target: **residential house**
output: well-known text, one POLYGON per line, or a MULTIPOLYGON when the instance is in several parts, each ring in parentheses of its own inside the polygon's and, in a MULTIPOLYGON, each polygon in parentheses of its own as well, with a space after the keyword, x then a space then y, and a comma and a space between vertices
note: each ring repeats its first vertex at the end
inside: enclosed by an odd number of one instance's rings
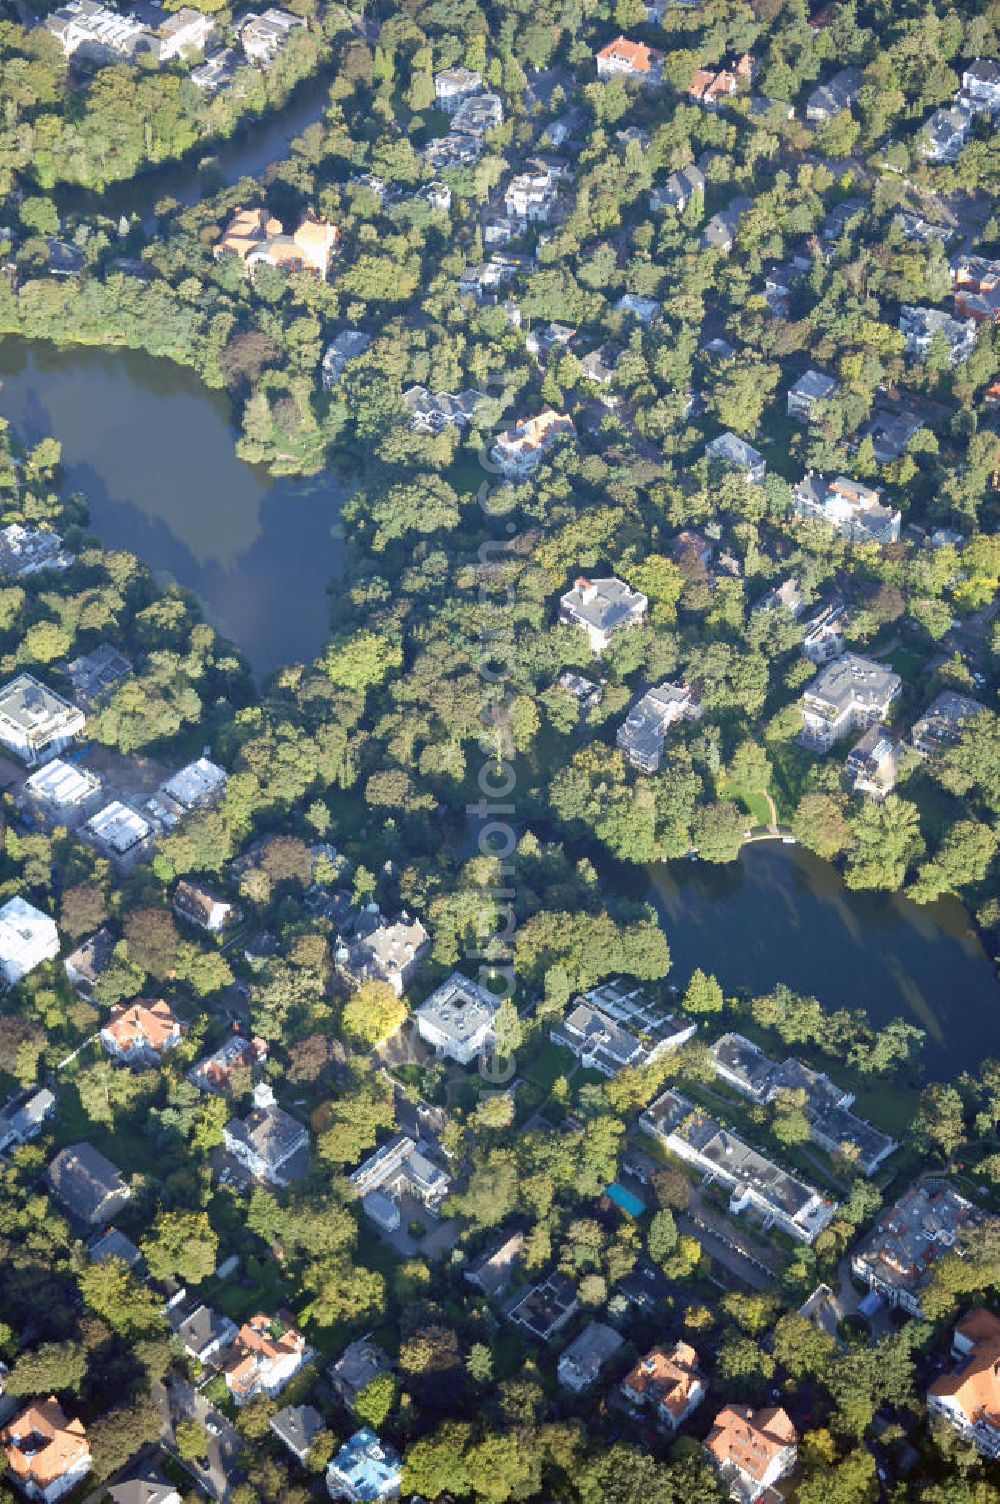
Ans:
POLYGON ((0 907, 0 975, 8 986, 15 985, 39 965, 56 956, 59 950, 59 939, 56 924, 51 918, 16 894, 0 907))
POLYGON ((694 721, 700 717, 700 706, 688 686, 665 682, 646 691, 632 707, 617 733, 616 742, 628 762, 639 771, 650 774, 658 771, 666 743, 667 733, 672 725, 683 720, 694 721))
POLYGON ((322 363, 322 383, 324 390, 331 391, 338 387, 348 366, 366 352, 372 344, 372 337, 362 331, 352 330, 344 330, 327 346, 322 363))
POLYGON ((141 1000, 115 1006, 107 1023, 101 1030, 101 1041, 104 1048, 116 1061, 133 1066, 158 1064, 166 1052, 180 1044, 183 1030, 170 1005, 161 999, 150 1003, 141 1000))
POLYGON ((830 482, 810 471, 793 489, 793 509, 796 515, 804 520, 820 521, 832 527, 837 533, 855 543, 875 542, 883 545, 898 541, 901 522, 901 512, 882 505, 880 490, 840 475, 830 482))
POLYGON ((327 1373, 338 1396, 347 1409, 352 1411, 360 1395, 379 1377, 392 1373, 394 1364, 382 1348, 373 1342, 369 1335, 351 1343, 334 1363, 328 1367, 327 1373))
POLYGON ((229 1036, 219 1048, 196 1063, 188 1074, 188 1078, 201 1090, 224 1096, 228 1090, 231 1078, 236 1071, 251 1070, 254 1066, 266 1062, 268 1050, 266 1040, 235 1033, 229 1036))
POLYGON ((403 1469, 399 1456, 391 1446, 380 1441, 372 1429, 366 1426, 356 1432, 340 1449, 329 1463, 326 1474, 328 1492, 333 1499, 345 1499, 354 1504, 379 1504, 400 1497, 403 1469))
POLYGON ((492 1049, 494 1042, 493 1024, 502 998, 456 971, 436 989, 415 1012, 418 1034, 439 1053, 466 1067, 481 1053, 492 1049))
POLYGON ((310 209, 306 211, 297 229, 291 234, 286 234, 282 222, 262 208, 252 209, 236 208, 223 234, 213 247, 215 260, 233 255, 250 271, 260 263, 291 272, 312 272, 326 279, 331 256, 339 241, 339 229, 310 209))
POLYGON ((925 362, 935 339, 943 343, 947 351, 949 364, 954 367, 968 359, 976 345, 976 323, 974 319, 957 320, 941 309, 902 305, 899 320, 899 327, 905 338, 905 351, 911 358, 925 362))
POLYGON ((667 1090, 640 1117, 640 1129, 730 1193, 729 1210, 734 1216, 748 1209, 760 1217, 766 1230, 775 1224, 794 1239, 811 1245, 839 1210, 837 1204, 817 1190, 778 1167, 677 1092, 667 1090))
POLYGON ((933 756, 958 743, 964 731, 972 721, 987 712, 987 707, 972 697, 953 691, 945 690, 938 694, 913 726, 910 736, 911 743, 915 750, 925 757, 933 756))
POLYGON ((238 1337, 238 1328, 230 1318, 203 1304, 199 1304, 176 1324, 176 1335, 190 1357, 204 1367, 212 1363, 215 1368, 219 1366, 218 1360, 221 1354, 227 1353, 238 1337))
POLYGON ((177 915, 209 933, 217 934, 239 919, 239 911, 234 904, 217 896, 207 889, 184 878, 178 883, 173 896, 173 908, 177 915))
POLYGON ((437 1216, 451 1186, 451 1177, 431 1159, 429 1145, 406 1134, 400 1134, 368 1157, 350 1176, 350 1182, 362 1203, 362 1210, 385 1231, 393 1231, 401 1224, 400 1204, 405 1196, 416 1200, 433 1216, 437 1216))
POLYGON ((459 103, 452 117, 451 134, 453 139, 464 138, 474 143, 478 153, 490 131, 498 128, 503 122, 503 107, 501 97, 494 93, 486 92, 468 96, 459 103))
POLYGON ((269 1423, 271 1431, 302 1466, 306 1464, 313 1445, 320 1435, 325 1434, 326 1426, 320 1413, 310 1405, 302 1404, 284 1407, 272 1416, 269 1423))
POLYGON ((159 44, 158 50, 160 63, 180 59, 186 59, 203 52, 206 44, 216 27, 214 18, 186 5, 168 16, 160 26, 157 33, 159 44))
POLYGON ((803 640, 801 646, 802 653, 808 660, 819 666, 839 657, 845 650, 844 630, 847 618, 847 608, 844 602, 836 600, 823 604, 805 624, 803 640))
POLYGON ((53 1159, 48 1168, 48 1177, 53 1192, 66 1209, 79 1220, 95 1226, 108 1221, 129 1201, 132 1193, 117 1167, 88 1142, 80 1142, 63 1148, 53 1159))
POLYGON ((262 1395, 275 1397, 313 1355, 304 1338, 298 1331, 262 1314, 257 1314, 240 1328, 225 1363, 224 1371, 227 1388, 236 1405, 241 1406, 262 1395))
POLYGON ((30 767, 34 767, 64 752, 85 729, 86 718, 80 709, 42 684, 30 674, 21 673, 0 690, 0 743, 30 767))
POLYGON ((699 194, 703 196, 705 191, 705 175, 696 165, 690 165, 671 174, 663 184, 652 189, 650 195, 650 207, 653 212, 661 212, 670 208, 679 214, 683 212, 694 196, 699 194))
POLYGON ((705 449, 705 455, 710 463, 714 461, 728 468, 742 470, 751 484, 758 485, 763 483, 766 472, 766 462, 761 454, 745 440, 730 432, 725 432, 709 442, 705 449))
POLYGON ((455 132, 454 128, 447 136, 434 138, 424 147, 421 154, 426 163, 437 172, 443 172, 458 167, 475 165, 482 153, 482 144, 479 139, 473 136, 455 132))
POLYGON ((106 700, 115 688, 131 676, 133 671, 131 662, 117 649, 108 643, 101 643, 89 653, 77 657, 67 664, 66 672, 78 700, 84 707, 94 707, 106 700))
POLYGON ((137 848, 150 836, 152 828, 149 822, 135 810, 118 800, 113 800, 98 811, 84 824, 84 830, 96 842, 114 856, 123 857, 137 848))
POLYGON ((927 1405, 930 1416, 940 1416, 991 1462, 1000 1458, 1000 1319, 980 1306, 964 1316, 954 1328, 952 1343, 953 1368, 934 1379, 927 1393, 927 1405))
POLYGON ((45 571, 63 571, 75 563, 75 556, 65 550, 60 536, 54 532, 25 527, 18 523, 12 523, 0 529, 0 574, 23 578, 45 571))
POLYGON ((642 326, 649 328, 662 320, 662 304, 655 298, 643 296, 629 292, 622 295, 613 306, 616 312, 632 315, 642 326))
POLYGON ((789 1475, 796 1465, 798 1434, 786 1411, 778 1407, 755 1410, 743 1405, 730 1405, 720 1411, 704 1444, 708 1456, 718 1470, 731 1498, 741 1504, 753 1504, 778 1482, 789 1475))
POLYGON ((101 64, 118 62, 133 63, 143 54, 155 59, 159 50, 157 39, 139 20, 107 7, 95 0, 66 0, 65 4, 51 13, 43 23, 47 32, 57 40, 66 58, 78 56, 88 61, 101 64))
POLYGON ((537 416, 517 421, 512 428, 499 432, 489 456, 509 480, 518 481, 526 479, 561 438, 575 434, 576 430, 572 418, 547 407, 537 416))
POLYGON ((309 1139, 308 1130, 297 1120, 275 1105, 271 1088, 260 1084, 254 1091, 254 1108, 244 1120, 231 1119, 224 1127, 224 1148, 255 1178, 281 1187, 304 1173, 307 1167, 309 1139))
POLYGON ((525 346, 528 352, 540 361, 554 354, 559 354, 568 349, 576 337, 576 329, 558 322, 549 322, 529 330, 525 337, 525 346))
POLYGON ((728 206, 714 215, 703 228, 701 236, 701 247, 706 250, 715 250, 727 255, 732 250, 740 221, 745 213, 752 207, 751 201, 744 196, 737 196, 728 206))
POLYGON ((962 95, 972 103, 976 108, 992 116, 1000 113, 1000 64, 996 60, 977 58, 962 74, 962 95))
POLYGON ((286 44, 294 30, 305 26, 305 20, 286 11, 270 7, 260 14, 252 13, 242 19, 237 29, 243 52, 249 61, 262 67, 269 67, 286 44))
POLYGON ((181 1496, 177 1489, 148 1464, 144 1464, 139 1474, 116 1484, 108 1489, 108 1498, 111 1504, 182 1504, 181 1496))
POLYGON ((912 414, 904 412, 896 413, 884 408, 876 408, 867 424, 861 430, 861 437, 872 437, 874 459, 881 464, 891 463, 906 453, 911 440, 923 426, 921 420, 912 414))
POLYGON ((752 608, 754 612, 785 610, 795 621, 800 617, 805 607, 805 603, 799 579, 791 575, 769 590, 752 608))
POLYGON ((840 389, 839 383, 827 374, 810 367, 792 386, 786 395, 787 415, 801 421, 810 421, 817 403, 828 402, 840 389))
POLYGON ((586 631, 593 654, 600 657, 616 633, 643 623, 648 607, 647 597, 616 577, 587 578, 578 576, 571 589, 560 597, 559 621, 563 624, 581 628, 586 631))
POLYGON ((902 682, 900 676, 884 665, 849 651, 822 668, 806 689, 800 702, 804 726, 799 741, 810 750, 826 751, 838 740, 854 731, 862 731, 886 718, 890 706, 900 691, 902 682))
POLYGON ((952 275, 955 286, 955 313, 962 318, 971 318, 977 322, 1000 323, 1000 260, 975 255, 961 254, 953 258, 951 264, 952 275))
POLYGON ((370 905, 355 921, 351 937, 338 945, 335 956, 338 973, 353 989, 370 980, 382 981, 391 986, 397 997, 401 997, 416 977, 431 946, 430 936, 421 921, 402 911, 394 921, 382 915, 377 905, 370 905))
POLYGON ((20 1147, 39 1136, 45 1124, 54 1114, 57 1100, 49 1087, 28 1089, 9 1101, 0 1112, 0 1153, 20 1147))
POLYGON ((95 1263, 105 1262, 111 1259, 117 1259, 124 1263, 131 1269, 141 1272, 140 1268, 143 1264, 142 1254, 132 1241, 113 1226, 94 1237, 87 1247, 88 1257, 95 1263))
POLYGON ((570 1049, 585 1066, 612 1078, 625 1068, 640 1068, 679 1048, 694 1036, 697 1026, 694 1021, 665 1014, 637 988, 629 988, 625 982, 613 980, 594 988, 577 998, 561 1022, 552 1025, 549 1036, 554 1042, 570 1049))
POLYGON ((806 119, 813 124, 825 124, 844 111, 850 109, 856 100, 862 85, 862 75, 859 67, 844 67, 826 83, 819 86, 809 95, 806 105, 806 119))
POLYGON ((447 114, 452 115, 466 99, 481 92, 483 85, 483 79, 480 73, 462 66, 456 66, 443 69, 434 76, 435 95, 438 107, 447 114))
POLYGON ((509 1318, 537 1339, 546 1343, 573 1317, 579 1305, 575 1287, 565 1274, 556 1271, 544 1281, 531 1287, 509 1311, 509 1318))
POLYGON ((662 77, 663 53, 649 47, 642 43, 635 43, 620 35, 596 53, 596 65, 598 78, 627 77, 645 84, 658 83, 662 77))
POLYGON ((846 771, 854 792, 865 793, 878 800, 883 799, 895 786, 899 764, 900 742, 883 726, 875 723, 863 734, 849 754, 846 763, 846 771))
POLYGON ((973 112, 957 105, 940 107, 929 116, 920 133, 919 149, 922 156, 935 165, 954 164, 966 145, 971 129, 973 112))
POLYGON ((232 48, 222 48, 207 56, 204 62, 192 70, 189 76, 190 81, 207 97, 212 98, 231 82, 238 68, 238 56, 232 48))
POLYGON ((24 785, 24 793, 27 799, 44 807, 45 811, 64 819, 99 795, 101 788, 101 779, 90 771, 60 758, 54 758, 28 777, 24 785))
POLYGON ((505 189, 504 200, 507 217, 531 223, 549 223, 558 200, 558 182, 550 168, 536 162, 529 170, 515 175, 505 189))
POLYGON ((934 1265, 944 1256, 963 1255, 987 1227, 995 1235, 1000 1219, 985 1214, 942 1180, 923 1180, 907 1189, 892 1206, 883 1211, 872 1231, 856 1246, 851 1259, 851 1272, 889 1307, 922 1319, 921 1295, 932 1277, 934 1265))
POLYGON ((70 983, 81 996, 89 998, 98 979, 112 962, 116 941, 113 932, 105 926, 87 938, 63 960, 63 967, 70 983))
POLYGON ((493 1249, 464 1273, 465 1280, 492 1299, 504 1292, 521 1266, 525 1236, 523 1232, 518 1231, 505 1238, 501 1244, 493 1249))
POLYGON ((855 1094, 838 1086, 823 1073, 814 1070, 792 1057, 776 1063, 751 1041, 738 1033, 726 1033, 711 1048, 710 1053, 718 1078, 758 1105, 773 1104, 784 1091, 801 1091, 805 1094, 804 1111, 814 1141, 830 1153, 852 1152, 860 1169, 869 1177, 898 1146, 897 1142, 851 1112, 855 1094))
POLYGON ((435 435, 442 434, 450 425, 461 430, 471 424, 476 407, 484 400, 484 394, 474 389, 455 394, 445 392, 432 394, 425 386, 415 385, 403 393, 403 400, 414 431, 435 435))
POLYGON ((557 1378, 561 1386, 578 1395, 584 1392, 596 1383, 605 1364, 623 1345, 623 1337, 610 1326, 597 1322, 592 1322, 573 1340, 560 1356, 557 1368, 557 1378))
POLYGON ((651 1409, 661 1425, 671 1432, 676 1431, 703 1401, 708 1385, 699 1370, 697 1352, 687 1343, 679 1339, 669 1351, 662 1347, 654 1348, 638 1361, 622 1382, 620 1390, 627 1404, 637 1411, 651 1409))
POLYGON ((52 1504, 78 1486, 91 1470, 92 1461, 82 1421, 68 1418, 55 1395, 26 1406, 0 1434, 0 1440, 6 1460, 8 1476, 29 1499, 52 1504))

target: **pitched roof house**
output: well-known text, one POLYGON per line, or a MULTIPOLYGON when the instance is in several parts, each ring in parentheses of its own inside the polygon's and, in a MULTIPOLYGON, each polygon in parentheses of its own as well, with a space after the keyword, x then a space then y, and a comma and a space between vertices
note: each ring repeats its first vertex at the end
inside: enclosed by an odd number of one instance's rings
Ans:
POLYGON ((546 407, 539 415, 517 421, 513 427, 498 434, 490 456, 509 479, 523 479, 535 469, 545 455, 562 436, 575 435, 575 426, 571 417, 546 407))
POLYGON ((139 1000, 130 1004, 120 1004, 113 1009, 108 1022, 101 1031, 101 1040, 105 1050, 117 1060, 129 1064, 156 1064, 165 1052, 177 1046, 181 1041, 183 1030, 170 1005, 161 999, 151 1003, 139 1000))
POLYGON ((77 1486, 91 1469, 91 1458, 83 1424, 80 1420, 68 1418, 54 1395, 45 1400, 38 1400, 21 1411, 0 1436, 10 1476, 29 1498, 51 1504, 77 1486))
POLYGON ((224 1142, 226 1150, 256 1178, 280 1186, 297 1177, 307 1169, 308 1131, 300 1122, 274 1104, 270 1088, 265 1085, 255 1088, 253 1109, 244 1120, 231 1119, 224 1127, 224 1142))
POLYGON ((29 766, 33 767, 63 752, 85 728, 86 718, 79 708, 53 691, 29 674, 23 673, 18 675, 0 690, 0 742, 29 766))
POLYGON ((312 1355, 302 1335, 292 1327, 283 1328, 270 1317, 258 1313, 239 1329, 224 1370, 228 1390, 239 1407, 261 1394, 276 1396, 312 1355))
POLYGON ((698 1358, 695 1349, 679 1339, 669 1351, 662 1347, 654 1348, 639 1360, 622 1382, 621 1391, 627 1403, 638 1409, 653 1407, 660 1423, 671 1430, 676 1430, 693 1412, 705 1397, 706 1383, 698 1368, 698 1358))
POLYGON ((596 61, 598 77, 626 76, 646 83, 659 81, 662 75, 663 53, 649 47, 642 43, 632 42, 621 35, 597 52, 596 61))
POLYGON ((940 1415, 984 1456, 994 1460, 1000 1457, 1000 1320, 987 1310, 978 1307, 961 1319, 953 1330, 952 1352, 955 1363, 951 1371, 940 1375, 931 1385, 926 1398, 931 1414, 940 1415))
POLYGON ((262 263, 289 271, 310 271, 326 278, 330 259, 339 239, 339 230, 327 220, 308 209, 298 227, 292 234, 285 233, 283 223, 262 208, 251 209, 237 208, 225 231, 213 248, 215 260, 231 254, 241 260, 248 269, 262 263))
POLYGON ((88 1142, 82 1142, 64 1147, 51 1161, 48 1172, 53 1191, 66 1208, 81 1220, 94 1225, 108 1221, 128 1200, 132 1193, 117 1167, 88 1142))
POLYGON ((393 921, 373 906, 360 915, 349 938, 338 945, 335 956, 338 973, 353 989, 370 980, 384 981, 400 998, 415 978, 431 946, 430 936, 422 922, 404 911, 393 921))
POLYGON ((208 889, 184 879, 177 883, 173 899, 173 907, 178 916, 210 933, 217 933, 238 918, 239 912, 235 905, 211 893, 208 889))
POLYGON ((785 1411, 778 1407, 754 1411, 749 1406, 731 1405, 719 1412, 705 1444, 706 1452, 719 1471, 733 1498, 743 1504, 753 1504, 774 1484, 789 1473, 795 1466, 798 1435, 795 1426, 785 1411))
POLYGON ((593 653, 600 656, 616 632, 642 623, 648 608, 647 596, 615 577, 591 578, 579 577, 560 599, 559 620, 563 624, 584 628, 587 633, 593 653))

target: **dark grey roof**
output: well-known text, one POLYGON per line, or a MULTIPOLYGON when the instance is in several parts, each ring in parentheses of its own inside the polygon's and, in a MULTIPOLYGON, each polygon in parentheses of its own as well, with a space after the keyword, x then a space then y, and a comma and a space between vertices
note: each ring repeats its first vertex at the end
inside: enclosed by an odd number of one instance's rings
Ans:
POLYGON ((108 1495, 113 1504, 167 1504, 179 1498, 176 1488, 153 1469, 144 1470, 141 1476, 118 1484, 108 1490, 108 1495))
POLYGON ((66 1147, 57 1154, 49 1166, 49 1177, 55 1193, 71 1212, 86 1221, 97 1221, 112 1213, 130 1193, 118 1169, 90 1143, 82 1142, 66 1147), (105 1208, 105 1203, 112 1198, 116 1204, 114 1208, 105 1208))
POLYGON ((270 1421, 270 1426, 275 1435, 298 1456, 304 1455, 318 1436, 324 1432, 325 1428, 322 1416, 310 1405, 295 1405, 286 1407, 275 1414, 270 1421))

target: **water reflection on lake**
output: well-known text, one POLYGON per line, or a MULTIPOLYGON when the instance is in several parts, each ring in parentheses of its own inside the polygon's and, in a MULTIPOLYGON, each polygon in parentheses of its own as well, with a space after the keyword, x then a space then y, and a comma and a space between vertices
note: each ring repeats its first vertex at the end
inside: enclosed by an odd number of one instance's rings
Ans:
POLYGON ((740 862, 726 866, 681 862, 649 868, 649 898, 659 912, 673 956, 673 977, 682 988, 696 966, 715 973, 725 989, 743 988, 760 995, 782 980, 798 992, 816 995, 827 1008, 862 1008, 877 1027, 899 1016, 927 1030, 924 1057, 929 1077, 943 1078, 977 1068, 985 1056, 1000 1058, 1000 993, 991 964, 961 903, 949 898, 921 908, 899 895, 852 892, 845 887, 836 868, 801 848, 765 842, 746 849, 740 862))
POLYGON ((138 352, 57 347, 9 338, 0 343, 0 413, 26 443, 50 434, 61 442, 67 484, 87 497, 93 529, 108 547, 128 549, 198 594, 212 623, 240 646, 259 675, 315 655, 329 635, 329 584, 344 568, 338 516, 350 487, 331 473, 307 481, 277 480, 237 459, 230 407, 226 398, 205 388, 194 373, 138 352))

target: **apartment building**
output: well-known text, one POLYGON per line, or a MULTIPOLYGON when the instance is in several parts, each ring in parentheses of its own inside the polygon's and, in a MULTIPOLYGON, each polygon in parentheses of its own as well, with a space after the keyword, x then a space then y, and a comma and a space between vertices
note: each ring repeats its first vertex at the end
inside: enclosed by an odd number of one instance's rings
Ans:
POLYGON ((827 751, 834 743, 852 732, 861 731, 886 719, 889 708, 900 691, 902 682, 900 676, 884 665, 848 652, 821 668, 799 701, 804 725, 799 740, 808 749, 821 752, 827 751))
POLYGON ((828 482, 821 476, 810 471, 793 489, 793 508, 799 518, 824 522, 852 542, 886 544, 898 541, 902 514, 882 505, 880 490, 842 476, 828 482))

